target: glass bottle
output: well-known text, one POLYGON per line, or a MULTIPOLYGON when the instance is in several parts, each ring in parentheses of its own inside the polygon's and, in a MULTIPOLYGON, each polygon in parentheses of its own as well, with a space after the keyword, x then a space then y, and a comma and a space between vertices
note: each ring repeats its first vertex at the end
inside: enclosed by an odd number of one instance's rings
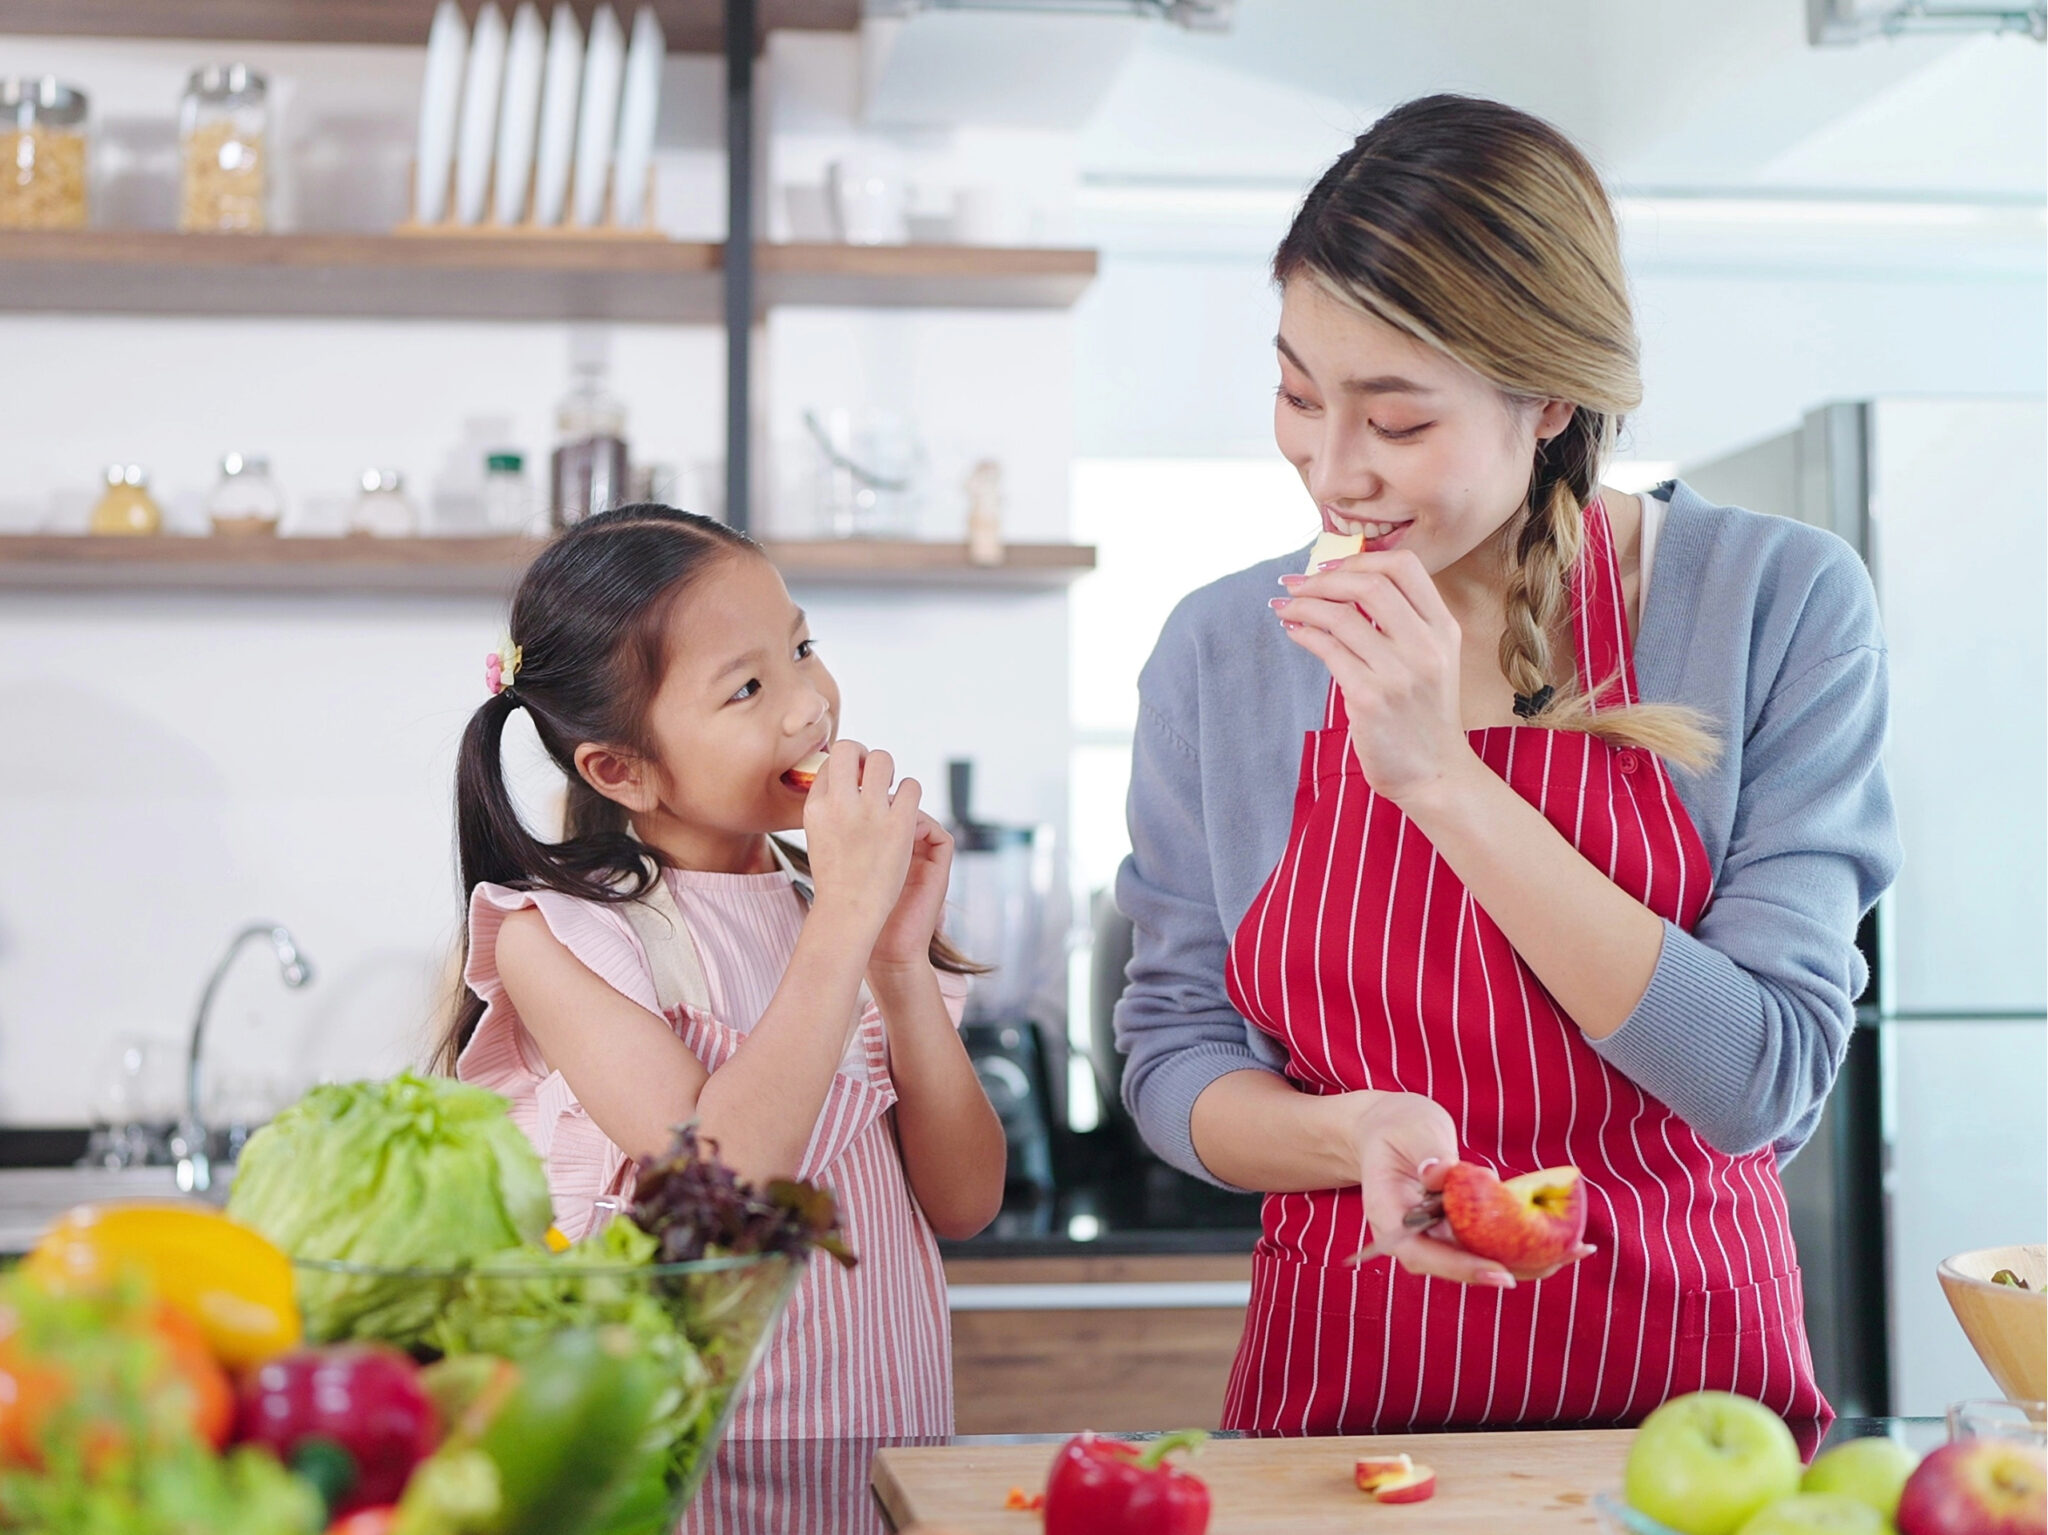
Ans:
POLYGON ((200 68, 191 73, 181 102, 180 125, 182 159, 180 229, 189 232, 260 232, 265 229, 269 131, 266 78, 242 64, 200 68))
POLYGON ((46 77, 0 79, 0 228, 46 229, 83 228, 87 223, 87 96, 81 91, 46 77))
POLYGON ((91 512, 89 530, 96 535, 155 535, 162 531, 162 511, 147 489, 147 473, 141 466, 130 464, 109 465, 105 472, 106 490, 91 512))
POLYGON ((207 509, 214 533, 227 535, 276 533, 283 511, 283 498, 271 475, 266 457, 230 452, 221 460, 221 477, 207 499, 207 509))
POLYGON ((385 537, 414 537, 421 529, 418 509, 404 491, 403 477, 399 470, 371 468, 364 471, 360 481, 361 489, 351 516, 350 532, 385 537))
POLYGON ((628 492, 628 454, 624 437, 625 407, 606 391, 604 362, 580 358, 576 364, 576 379, 557 411, 558 445, 551 456, 551 520, 554 527, 565 528, 595 513, 624 503, 628 492))
POLYGON ((524 469, 523 454, 504 451, 487 454, 482 496, 486 529, 495 534, 514 535, 535 531, 531 497, 524 469))

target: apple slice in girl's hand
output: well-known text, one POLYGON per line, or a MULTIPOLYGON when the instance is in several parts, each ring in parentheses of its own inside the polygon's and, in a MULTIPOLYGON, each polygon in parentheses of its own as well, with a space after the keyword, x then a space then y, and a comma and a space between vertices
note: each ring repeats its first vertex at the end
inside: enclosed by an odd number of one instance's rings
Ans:
POLYGON ((825 752, 813 751, 782 775, 785 782, 800 792, 808 792, 828 760, 825 752))
POLYGON ((1363 548, 1363 535, 1341 533, 1326 530, 1320 533, 1310 553, 1306 572, 1313 575, 1322 565, 1358 554, 1363 548))

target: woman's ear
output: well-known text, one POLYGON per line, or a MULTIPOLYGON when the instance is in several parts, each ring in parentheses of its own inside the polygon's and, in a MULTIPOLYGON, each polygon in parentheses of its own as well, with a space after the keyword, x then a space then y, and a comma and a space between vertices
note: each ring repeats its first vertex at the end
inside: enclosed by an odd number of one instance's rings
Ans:
POLYGON ((1577 408, 1570 402, 1556 399, 1542 401, 1535 425, 1535 435, 1540 446, 1546 446, 1569 426, 1577 408))
POLYGON ((573 760, 580 775, 596 792, 633 813, 650 813, 659 804, 649 765, 644 758, 608 746, 585 742, 576 747, 573 760))

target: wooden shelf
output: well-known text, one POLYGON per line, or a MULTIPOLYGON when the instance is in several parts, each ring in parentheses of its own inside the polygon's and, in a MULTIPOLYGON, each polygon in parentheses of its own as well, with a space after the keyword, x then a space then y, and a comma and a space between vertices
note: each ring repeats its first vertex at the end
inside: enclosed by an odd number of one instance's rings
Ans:
MULTIPOLYGON (((8 0, 0 30, 20 34, 131 37, 210 41, 425 46, 436 0, 8 0)), ((716 53, 723 49, 722 0, 652 0, 671 52, 716 53)), ((760 0, 760 31, 787 29, 852 31, 860 24, 860 0, 760 0)), ((572 0, 573 9, 587 29, 595 0, 572 0)), ((464 12, 473 15, 475 4, 465 0, 464 12)))
MULTIPOLYGON (((0 231, 0 311, 509 320, 586 320, 692 324, 721 322, 723 246, 713 243, 569 236, 230 235, 89 229, 85 231, 0 231)), ((944 246, 857 247, 807 244, 757 246, 759 305, 842 305, 904 307, 1063 308, 1073 303, 1096 274, 1095 251, 944 246)))
MULTIPOLYGON (((518 576, 543 542, 524 538, 220 538, 165 536, 142 538, 0 535, 0 591, 175 590, 509 595, 518 576)), ((1036 590, 1058 589, 1094 568, 1096 551, 1088 545, 1012 544, 999 567, 973 566, 962 544, 892 541, 767 541, 765 550, 793 585, 1036 590)))

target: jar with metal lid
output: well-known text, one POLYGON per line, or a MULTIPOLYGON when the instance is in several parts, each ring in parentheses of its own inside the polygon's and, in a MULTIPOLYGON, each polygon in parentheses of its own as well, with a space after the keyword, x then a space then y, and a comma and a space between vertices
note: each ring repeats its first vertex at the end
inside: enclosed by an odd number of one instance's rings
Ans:
POLYGON ((261 232, 266 226, 269 119, 266 77, 238 64, 200 68, 191 73, 181 103, 180 126, 182 158, 180 229, 190 232, 261 232))
POLYGON ((88 99, 84 93, 51 77, 0 79, 0 228, 43 229, 84 228, 88 217, 87 174, 88 99))
POLYGON ((148 492, 146 471, 139 465, 115 464, 107 467, 105 474, 107 489, 91 513, 89 527, 94 535, 151 535, 162 530, 162 510, 148 492))
POLYGON ((213 533, 222 535, 275 534, 283 511, 283 497, 270 475, 267 458, 231 452, 221 460, 221 478, 208 497, 207 508, 213 533))
POLYGON ((372 468, 364 471, 360 479, 361 490, 351 514, 350 529, 352 533, 391 537, 411 536, 420 533, 420 519, 418 509, 406 494, 402 475, 398 470, 372 468))

